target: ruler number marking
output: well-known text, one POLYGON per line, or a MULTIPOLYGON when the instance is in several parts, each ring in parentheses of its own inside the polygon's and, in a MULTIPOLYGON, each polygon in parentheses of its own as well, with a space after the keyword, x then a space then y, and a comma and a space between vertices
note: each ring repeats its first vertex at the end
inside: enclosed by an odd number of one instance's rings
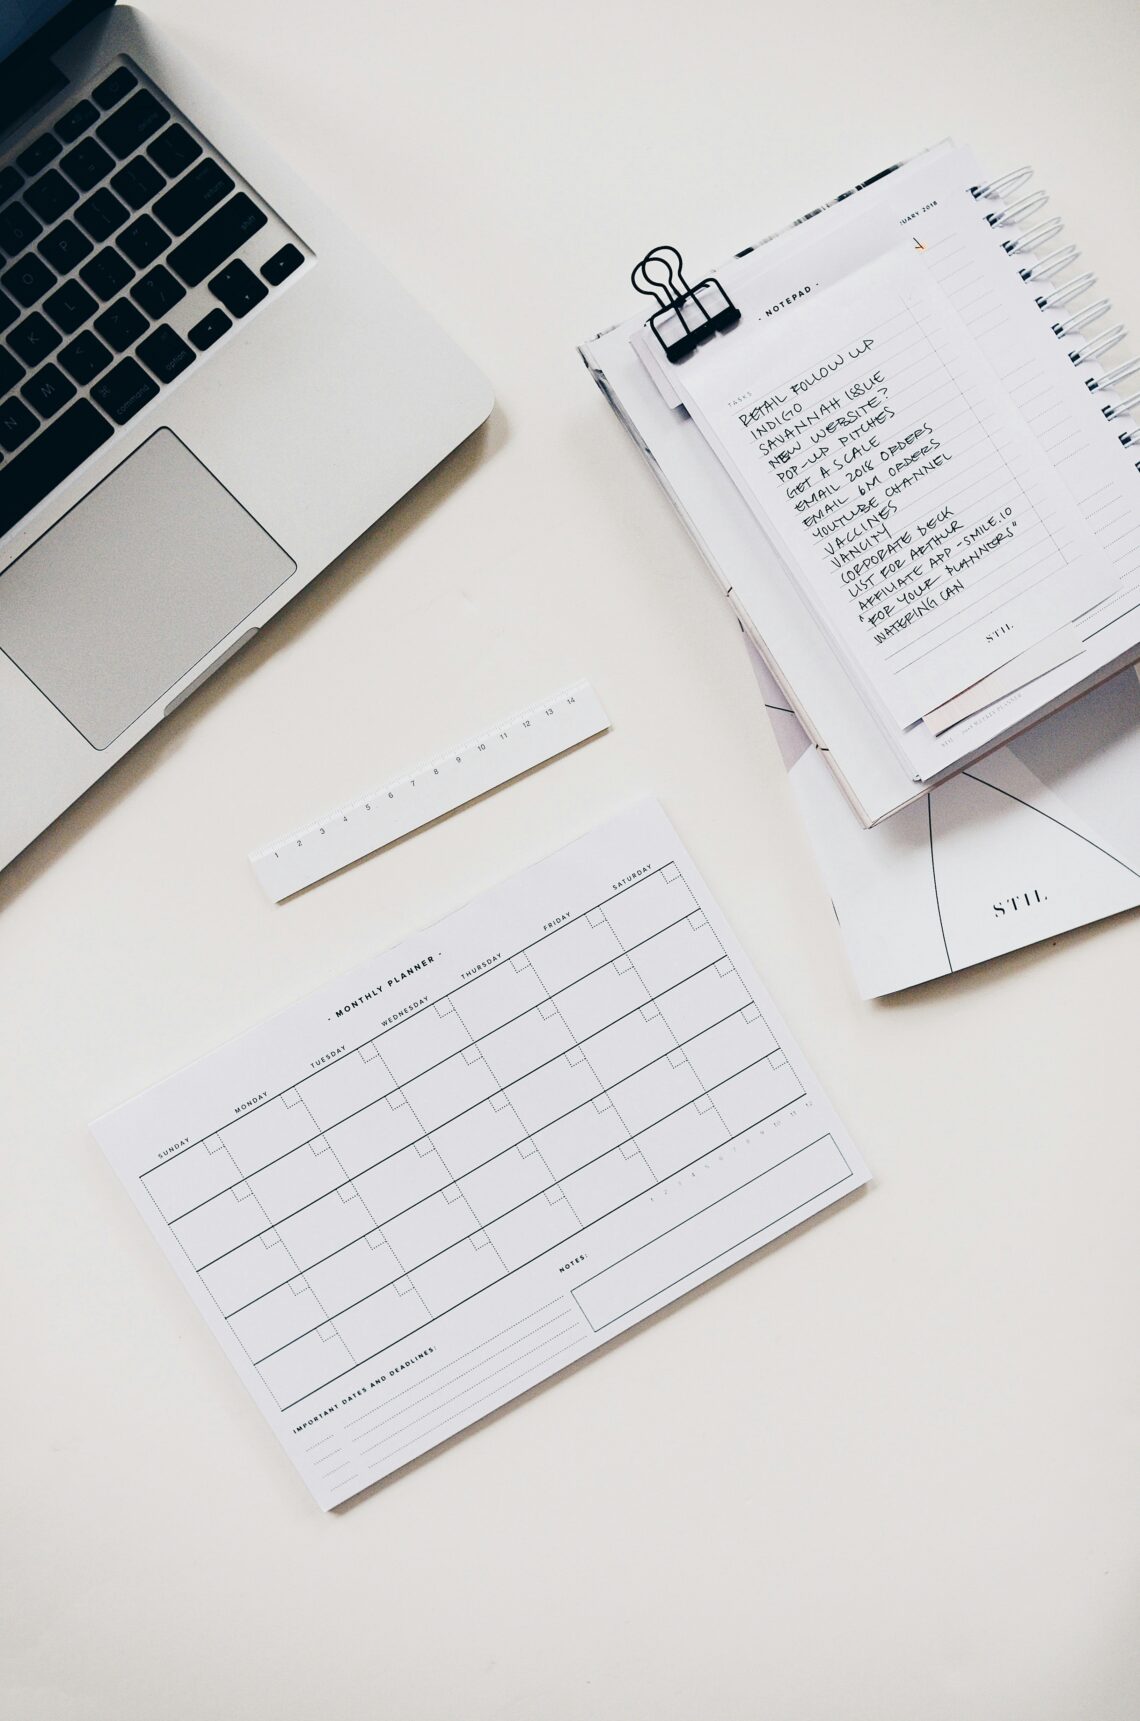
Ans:
MULTIPOLYGON (((414 791, 422 778, 445 780, 440 786, 444 802, 437 809, 441 813, 453 811, 464 804, 468 793, 457 784, 449 789, 445 783, 449 770, 489 751, 492 740, 517 741, 543 717, 571 716, 570 708, 578 707, 587 694, 587 718, 574 718, 572 738, 547 742, 534 737, 541 753, 525 748, 516 764, 508 755, 503 766, 487 760, 494 776, 489 786, 500 786, 537 762, 545 763, 576 742, 609 727, 603 711, 589 712, 598 703, 588 683, 579 682, 572 691, 559 692, 548 705, 537 704, 508 718, 501 729, 484 731, 482 737, 466 741, 454 755, 444 755, 419 767, 419 776, 399 779, 393 787, 382 787, 338 812, 333 811, 295 837, 279 839, 276 847, 263 850, 255 860, 255 869, 276 861, 285 869, 283 877, 258 873, 266 890, 276 901, 381 847, 416 828, 415 824, 392 825, 387 832, 382 818, 374 837, 348 833, 346 827, 355 826, 358 813, 381 813, 384 804, 397 801, 405 790, 414 791), (317 837, 334 837, 333 843, 321 843, 322 854, 298 859, 294 868, 287 857, 312 846, 317 837), (276 887, 280 882, 289 887, 279 894, 276 887), (338 832, 344 832, 341 845, 335 841, 338 832)), ((395 814, 398 821, 419 818, 419 813, 395 814)))

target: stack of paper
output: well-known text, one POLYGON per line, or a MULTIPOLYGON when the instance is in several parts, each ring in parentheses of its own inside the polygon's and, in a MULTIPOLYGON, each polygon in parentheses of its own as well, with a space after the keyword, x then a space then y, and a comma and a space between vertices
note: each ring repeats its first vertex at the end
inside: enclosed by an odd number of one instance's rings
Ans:
MULTIPOLYGON (((860 685, 843 670, 839 639, 824 626, 807 588, 793 581, 761 493, 778 484, 774 506, 788 537, 808 536, 791 489, 772 474, 782 446, 777 416, 827 386, 821 378, 785 401, 723 399, 737 327, 698 351, 711 360, 708 424, 698 424, 705 388, 694 365, 661 362, 641 319, 632 319, 583 346, 583 359, 697 541, 745 629, 758 678, 861 992, 870 997, 907 987, 1140 905, 1140 683, 1131 669, 1140 614, 1140 482, 1131 456, 1102 416, 1112 391, 1085 387, 1105 375, 1098 364, 1072 361, 1080 342, 1059 342, 1023 276, 1035 266, 1031 252, 1008 257, 969 191, 983 176, 967 153, 945 145, 717 272, 747 314, 775 323, 843 276, 856 274, 882 254, 882 217, 912 238, 920 223, 939 287, 1007 393, 1035 450, 1023 472, 1047 459, 1054 473, 1041 515, 1054 531, 1061 510, 1097 578, 1110 566, 1114 593, 1073 625, 1058 628, 900 734, 931 775, 917 786, 860 685), (742 484, 731 466, 753 457, 756 442, 755 485, 742 484), (966 742, 974 750, 957 773, 951 761, 966 742), (1027 728, 1039 702, 1048 714, 1027 728), (1026 666, 1037 679, 1016 686, 1026 666), (715 448, 714 417, 726 444, 715 448)), ((908 270, 885 265, 878 285, 903 294, 908 270)), ((790 439, 811 449, 815 424, 790 439)))
POLYGON ((1128 669, 870 831, 862 828, 751 642, 748 652, 860 993, 866 999, 892 993, 1041 941, 1140 905, 1140 678, 1128 669))
MULTIPOLYGON (((920 158, 718 271, 743 320, 674 366, 646 328, 633 321, 583 349, 591 368, 612 379, 623 369, 615 349, 631 347, 672 418, 713 457, 724 495, 746 506, 748 555, 729 583, 733 602, 808 733, 823 749, 863 823, 872 825, 1140 654, 1140 486, 1133 463, 1024 274, 1032 253, 1012 259, 987 215, 1001 220, 1002 204, 972 195, 983 176, 968 152, 947 146, 920 158)), ((632 420, 641 410, 621 383, 623 408, 632 420)))

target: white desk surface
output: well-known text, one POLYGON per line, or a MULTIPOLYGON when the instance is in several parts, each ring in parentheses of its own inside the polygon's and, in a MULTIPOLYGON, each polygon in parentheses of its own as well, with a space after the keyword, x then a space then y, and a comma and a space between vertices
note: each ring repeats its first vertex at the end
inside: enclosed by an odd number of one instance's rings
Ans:
POLYGON ((452 330, 493 379, 500 403, 488 429, 365 538, 0 879, 4 1104, 2 1491, 5 1589, 0 1710, 13 1721, 308 1721, 319 1715, 417 1721, 693 1721, 1123 1721, 1140 1713, 1137 1023, 1140 917, 1099 926, 876 1007, 858 1003, 732 617, 691 544, 580 365, 574 343, 638 306, 626 280, 636 256, 665 239, 707 265, 855 180, 949 133, 973 143, 994 172, 1031 160, 1127 319, 1140 325, 1140 237, 1134 205, 1140 14, 1124 0, 1049 5, 614 0, 313 6, 304 0, 151 0, 151 9, 452 330), (87 1134, 87 1119, 647 792, 661 796, 877 1174, 870 1189, 336 1515, 316 1509, 87 1134), (258 840, 580 674, 592 677, 614 720, 613 734, 281 909, 262 899, 244 859, 258 840))

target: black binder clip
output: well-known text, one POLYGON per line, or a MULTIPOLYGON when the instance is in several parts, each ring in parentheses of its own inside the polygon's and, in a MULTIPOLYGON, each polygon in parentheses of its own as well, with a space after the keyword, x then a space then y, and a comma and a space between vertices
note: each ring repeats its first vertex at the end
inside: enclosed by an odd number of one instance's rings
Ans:
POLYGON ((655 299, 660 307, 649 319, 649 325, 670 363, 678 363, 706 341, 736 325, 740 321, 741 313, 715 278, 707 278, 691 288, 685 280, 681 255, 673 246, 659 246, 651 250, 631 272, 631 283, 637 291, 655 299))

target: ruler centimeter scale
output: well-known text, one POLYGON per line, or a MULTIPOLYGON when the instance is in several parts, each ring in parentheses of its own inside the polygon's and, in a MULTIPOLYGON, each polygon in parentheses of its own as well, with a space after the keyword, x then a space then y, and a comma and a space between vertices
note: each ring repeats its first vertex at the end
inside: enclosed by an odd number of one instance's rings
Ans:
POLYGON ((608 717, 589 682, 584 680, 517 713, 395 779, 249 855, 255 875, 270 899, 277 903, 610 728, 608 717))

